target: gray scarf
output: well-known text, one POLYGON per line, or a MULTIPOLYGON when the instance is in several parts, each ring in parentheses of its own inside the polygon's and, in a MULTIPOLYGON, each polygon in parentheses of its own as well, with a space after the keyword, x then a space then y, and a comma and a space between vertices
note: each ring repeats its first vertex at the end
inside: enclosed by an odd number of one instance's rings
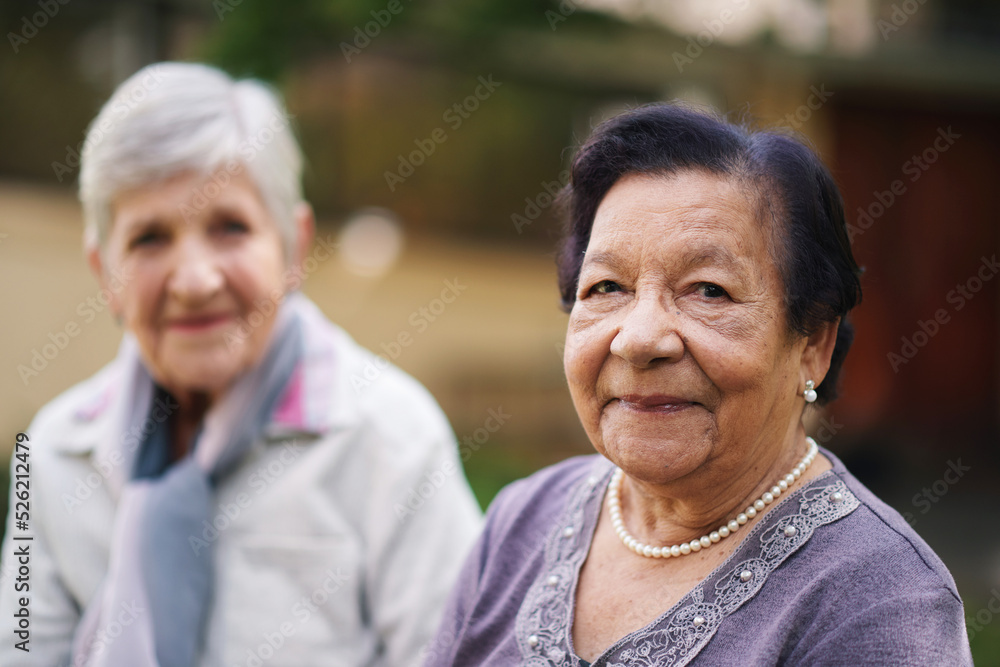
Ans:
POLYGON ((100 588, 86 607, 74 638, 72 665, 83 667, 192 667, 197 664, 212 595, 214 549, 195 544, 205 521, 212 522, 215 483, 235 468, 261 434, 303 354, 301 302, 293 296, 282 305, 264 360, 236 381, 222 400, 211 408, 186 457, 170 465, 168 420, 150 417, 158 392, 132 341, 126 340, 119 355, 129 369, 123 432, 147 434, 123 466, 130 473, 120 495, 115 516, 107 574, 100 588), (135 619, 114 638, 108 631, 125 610, 135 619))

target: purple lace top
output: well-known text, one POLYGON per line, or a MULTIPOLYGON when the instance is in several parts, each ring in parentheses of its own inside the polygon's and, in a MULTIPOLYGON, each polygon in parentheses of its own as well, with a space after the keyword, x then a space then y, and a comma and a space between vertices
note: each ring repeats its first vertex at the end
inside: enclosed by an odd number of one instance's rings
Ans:
MULTIPOLYGON (((712 665, 972 665, 961 600, 948 569, 899 514, 875 497, 829 452, 822 450, 834 467, 800 489, 783 497, 743 538, 743 542, 726 561, 651 624, 618 640, 593 662, 593 667, 712 665)), ((613 467, 606 459, 595 455, 567 460, 508 486, 491 505, 484 532, 466 561, 436 637, 426 651, 425 666, 512 666, 538 667, 587 665, 572 650, 572 623, 578 574, 587 555, 613 467)))

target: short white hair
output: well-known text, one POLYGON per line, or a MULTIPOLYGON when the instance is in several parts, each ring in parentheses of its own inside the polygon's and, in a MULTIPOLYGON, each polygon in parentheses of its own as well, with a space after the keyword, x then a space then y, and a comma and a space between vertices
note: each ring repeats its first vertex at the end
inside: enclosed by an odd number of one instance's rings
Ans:
MULTIPOLYGON (((289 258, 296 239, 295 208, 303 200, 301 187, 302 155, 290 126, 290 119, 276 91, 256 80, 235 80, 216 68, 194 63, 165 62, 147 66, 120 84, 89 127, 82 152, 79 195, 83 205, 86 246, 103 248, 109 233, 113 199, 123 191, 161 181, 188 170, 208 176, 219 171, 220 183, 245 168, 278 226, 289 258)), ((205 187, 206 202, 214 191, 210 181, 205 187)))

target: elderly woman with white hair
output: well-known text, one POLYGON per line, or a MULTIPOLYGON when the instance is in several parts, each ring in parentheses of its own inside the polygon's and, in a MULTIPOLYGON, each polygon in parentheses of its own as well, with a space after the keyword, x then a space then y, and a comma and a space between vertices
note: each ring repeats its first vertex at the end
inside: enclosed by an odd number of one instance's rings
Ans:
POLYGON ((187 667, 195 665, 398 665, 418 662, 481 517, 460 469, 453 434, 437 404, 417 382, 355 344, 296 289, 313 236, 313 216, 300 191, 301 156, 281 104, 270 90, 256 81, 235 81, 216 69, 194 64, 167 63, 146 67, 120 86, 92 124, 85 145, 80 180, 89 264, 103 287, 115 279, 111 308, 126 331, 115 361, 43 408, 28 430, 31 449, 31 530, 16 531, 12 511, 3 548, 4 569, 14 567, 25 548, 30 554, 30 592, 8 577, 2 583, 0 665, 187 667), (18 647, 12 639, 22 606, 30 610, 29 642, 18 647), (383 370, 362 388, 351 384, 371 362, 383 370), (418 510, 407 505, 416 490, 425 498, 418 510), (88 495, 74 491, 82 483, 93 491, 88 495))

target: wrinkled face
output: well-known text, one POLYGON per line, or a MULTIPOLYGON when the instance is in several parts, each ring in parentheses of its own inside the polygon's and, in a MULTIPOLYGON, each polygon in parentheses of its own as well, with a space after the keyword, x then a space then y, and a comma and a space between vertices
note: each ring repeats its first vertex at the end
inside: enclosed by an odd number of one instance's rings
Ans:
POLYGON ((115 277, 113 309, 137 340, 144 360, 154 379, 176 395, 192 392, 221 393, 237 376, 261 359, 276 317, 277 306, 286 289, 284 252, 279 230, 244 169, 213 197, 205 196, 216 187, 204 188, 209 178, 185 172, 163 182, 128 191, 118 196, 113 203, 113 219, 104 254, 102 275, 115 277))
POLYGON ((651 483, 668 483, 697 470, 710 459, 731 471, 745 471, 767 448, 780 448, 790 427, 798 422, 802 406, 796 396, 805 339, 787 334, 781 277, 769 251, 770 227, 757 220, 757 206, 745 189, 733 180, 700 171, 684 171, 667 176, 630 174, 620 179, 605 196, 597 210, 568 327, 564 363, 572 398, 584 427, 596 449, 632 476, 651 483))

